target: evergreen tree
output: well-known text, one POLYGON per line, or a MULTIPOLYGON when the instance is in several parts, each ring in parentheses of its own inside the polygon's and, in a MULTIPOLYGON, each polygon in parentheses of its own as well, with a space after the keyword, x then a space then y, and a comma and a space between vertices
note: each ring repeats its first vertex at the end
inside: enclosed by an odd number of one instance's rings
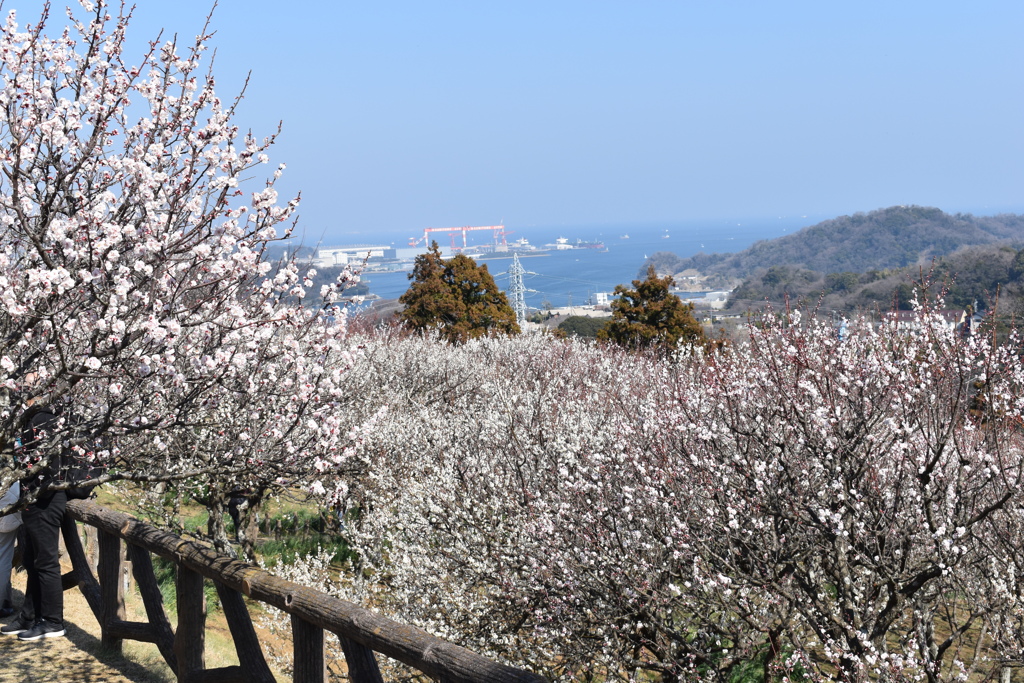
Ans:
POLYGON ((428 252, 416 258, 413 271, 408 278, 413 281, 407 292, 398 299, 406 307, 399 316, 412 328, 418 330, 437 328, 445 339, 452 342, 461 342, 491 333, 518 334, 520 330, 516 322, 514 313, 504 293, 499 290, 485 265, 478 266, 472 258, 459 254, 448 260, 442 259, 437 243, 433 242, 428 252))
POLYGON ((682 342, 689 343, 706 341, 702 326, 692 316, 693 305, 684 303, 668 289, 675 283, 671 276, 658 277, 654 267, 649 266, 645 280, 632 280, 633 290, 619 284, 614 291, 618 298, 612 302, 613 319, 602 328, 598 334, 599 339, 610 341, 629 348, 644 348, 656 346, 672 349, 682 342))
POLYGON ((570 316, 560 323, 556 329, 565 336, 574 336, 591 339, 596 339, 600 331, 610 320, 606 317, 597 318, 584 316, 570 316))

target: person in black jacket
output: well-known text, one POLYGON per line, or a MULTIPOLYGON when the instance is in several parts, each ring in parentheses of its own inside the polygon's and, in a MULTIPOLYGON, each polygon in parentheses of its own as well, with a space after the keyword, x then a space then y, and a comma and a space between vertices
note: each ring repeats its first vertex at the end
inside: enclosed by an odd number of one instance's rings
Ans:
MULTIPOLYGON (((59 559, 59 537, 67 500, 66 491, 45 491, 45 487, 53 480, 59 468, 59 455, 50 445, 48 454, 51 461, 45 466, 30 464, 29 475, 21 481, 22 488, 29 492, 43 490, 35 501, 22 512, 25 543, 23 564, 27 572, 27 580, 24 603, 18 617, 0 629, 0 633, 11 635, 17 634, 20 640, 30 641, 64 636, 63 613, 63 592, 59 559)), ((55 427, 59 418, 49 410, 44 408, 33 415, 21 438, 23 452, 28 453, 46 443, 49 431, 55 427)))
MULTIPOLYGON (((0 605, 0 618, 5 618, 14 614, 13 595, 10 578, 15 551, 15 543, 21 523, 21 512, 15 512, 0 518, 0 597, 2 601, 0 605)), ((20 498, 20 484, 16 481, 0 499, 0 508, 17 503, 20 498)))

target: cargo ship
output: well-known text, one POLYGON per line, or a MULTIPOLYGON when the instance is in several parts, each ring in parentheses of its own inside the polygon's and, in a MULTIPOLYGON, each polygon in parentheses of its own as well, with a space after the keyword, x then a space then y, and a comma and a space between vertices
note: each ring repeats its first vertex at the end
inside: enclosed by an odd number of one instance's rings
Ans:
POLYGON ((544 245, 545 249, 559 250, 582 249, 594 249, 601 250, 605 249, 604 243, 600 241, 586 241, 577 239, 575 243, 570 243, 568 238, 560 237, 553 243, 544 245))
POLYGON ((510 258, 517 253, 520 257, 547 256, 550 252, 530 244, 526 238, 521 238, 507 244, 486 245, 467 249, 464 253, 476 259, 486 260, 491 259, 510 258))

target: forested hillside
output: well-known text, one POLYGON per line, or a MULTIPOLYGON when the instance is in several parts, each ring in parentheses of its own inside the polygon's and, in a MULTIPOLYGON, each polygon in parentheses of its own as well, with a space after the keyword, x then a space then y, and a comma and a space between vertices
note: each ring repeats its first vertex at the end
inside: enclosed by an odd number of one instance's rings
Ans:
POLYGON ((828 220, 786 237, 759 242, 737 254, 699 254, 685 260, 666 252, 654 254, 650 260, 660 273, 698 272, 717 281, 742 279, 729 301, 732 309, 756 308, 769 301, 778 304, 787 300, 820 306, 826 310, 911 308, 914 282, 926 279, 934 283, 933 293, 943 291, 946 305, 990 310, 999 300, 1004 311, 1016 312, 1024 298, 1024 223, 1024 216, 1006 214, 992 217, 977 217, 966 214, 951 215, 934 208, 902 206, 828 220))
POLYGON ((1024 299, 1024 250, 1019 251, 1010 246, 983 246, 967 248, 923 266, 915 265, 897 269, 872 269, 862 273, 850 271, 826 273, 788 266, 773 266, 756 272, 733 291, 730 301, 733 308, 755 308, 767 301, 777 303, 787 300, 812 305, 819 305, 826 310, 849 311, 859 309, 911 309, 915 282, 930 281, 932 294, 941 294, 946 306, 989 310, 998 303, 1004 313, 1020 313, 1024 299))
POLYGON ((944 256, 964 247, 993 244, 1016 244, 1024 241, 1024 216, 1009 214, 980 218, 969 214, 948 214, 936 208, 912 206, 897 206, 865 213, 858 213, 829 220, 777 239, 759 241, 746 250, 732 254, 699 254, 684 259, 663 251, 650 259, 660 273, 674 274, 690 268, 703 272, 743 278, 773 266, 789 266, 826 273, 852 272, 863 273, 873 269, 888 269, 928 263, 935 257, 944 256))

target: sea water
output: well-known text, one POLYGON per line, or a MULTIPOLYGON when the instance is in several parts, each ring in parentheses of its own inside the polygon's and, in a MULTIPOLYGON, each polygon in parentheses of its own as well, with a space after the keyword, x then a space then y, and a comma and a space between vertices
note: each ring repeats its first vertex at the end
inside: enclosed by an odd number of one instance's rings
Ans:
MULTIPOLYGON (((682 258, 699 253, 730 253, 742 251, 758 240, 771 239, 792 233, 814 222, 806 217, 744 221, 702 221, 657 225, 627 225, 595 228, 579 227, 543 227, 516 229, 507 236, 508 241, 524 238, 540 250, 562 236, 574 244, 577 240, 603 242, 605 249, 546 250, 548 255, 520 256, 520 262, 526 272, 523 277, 528 308, 536 309, 585 304, 594 300, 597 293, 612 293, 617 285, 628 285, 639 277, 648 257, 657 252, 669 251, 682 258)), ((408 272, 381 273, 373 272, 363 275, 372 293, 384 299, 396 299, 409 288, 408 272)), ((513 260, 509 258, 483 260, 501 290, 507 291, 509 287, 508 269, 513 260)), ((481 242, 491 235, 480 232, 481 242)), ((397 240, 395 246, 406 246, 397 240)))

